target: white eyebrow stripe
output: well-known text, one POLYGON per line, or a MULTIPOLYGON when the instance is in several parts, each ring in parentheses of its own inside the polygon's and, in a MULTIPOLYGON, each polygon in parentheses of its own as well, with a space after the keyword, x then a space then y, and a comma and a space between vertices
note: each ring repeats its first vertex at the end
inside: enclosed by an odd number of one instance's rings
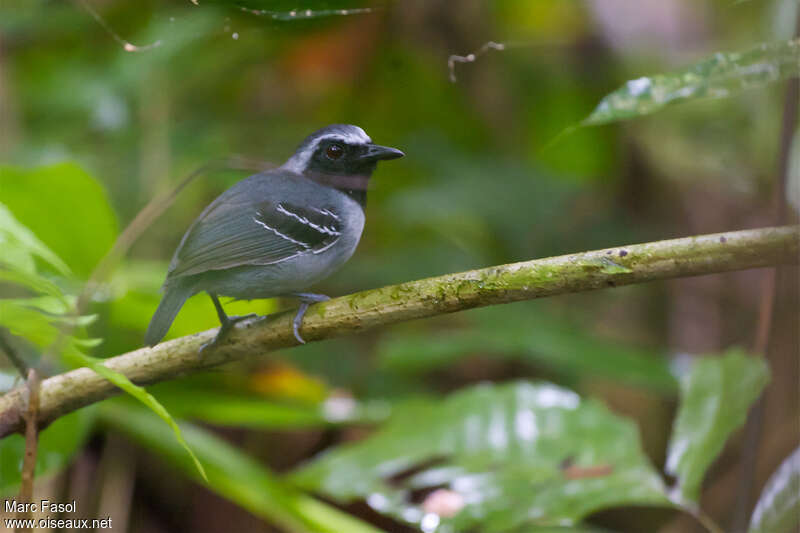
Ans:
POLYGON ((338 132, 327 134, 319 138, 317 143, 322 140, 338 140, 346 143, 355 144, 363 144, 372 142, 370 137, 365 133, 363 129, 356 127, 356 132, 349 131, 345 133, 338 132))
POLYGON ((279 203, 276 208, 278 212, 291 217, 321 233, 333 236, 338 236, 342 234, 335 229, 327 226, 321 226, 312 222, 307 218, 299 215, 286 209, 283 205, 279 203))
POLYGON ((280 232, 274 228, 261 221, 254 217, 253 216, 253 221, 268 230, 272 232, 276 235, 288 241, 303 247, 306 250, 312 249, 310 245, 294 239, 280 232))

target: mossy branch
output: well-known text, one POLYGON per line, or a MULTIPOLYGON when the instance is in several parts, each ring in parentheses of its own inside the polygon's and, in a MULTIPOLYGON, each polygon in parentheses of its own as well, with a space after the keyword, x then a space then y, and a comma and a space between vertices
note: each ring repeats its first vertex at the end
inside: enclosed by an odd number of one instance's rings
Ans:
MULTIPOLYGON (((301 335, 308 341, 316 341, 400 322, 478 307, 643 282, 797 263, 800 250, 800 226, 787 226, 706 235, 618 247, 498 266, 409 282, 361 292, 313 305, 306 314, 301 335)), ((215 329, 165 342, 153 348, 145 348, 107 359, 106 366, 125 375, 137 384, 150 384, 298 344, 292 334, 293 311, 239 323, 222 345, 201 355, 198 348, 215 335, 215 329)), ((65 414, 113 395, 120 390, 88 368, 80 368, 42 380, 40 387, 39 422, 48 423, 65 414)), ((0 437, 21 430, 26 403, 23 386, 0 396, 0 437)))

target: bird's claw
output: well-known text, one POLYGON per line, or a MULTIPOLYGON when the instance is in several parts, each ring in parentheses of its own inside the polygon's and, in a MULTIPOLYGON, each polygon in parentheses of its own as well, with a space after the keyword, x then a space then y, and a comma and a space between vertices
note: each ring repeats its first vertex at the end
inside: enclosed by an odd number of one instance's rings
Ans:
POLYGON ((305 344, 305 340, 300 336, 299 332, 299 328, 301 327, 303 318, 310 304, 310 302, 302 302, 298 311, 293 320, 293 332, 294 336, 300 344, 305 344))
POLYGON ((300 344, 306 344, 305 340, 300 335, 299 330, 302 325, 303 318, 308 308, 312 303, 316 303, 326 301, 330 299, 328 296, 319 294, 305 293, 298 293, 295 295, 301 298, 301 304, 293 320, 293 334, 300 344))
POLYGON ((251 314, 239 316, 228 316, 226 320, 222 322, 216 336, 210 341, 202 345, 199 350, 201 354, 208 349, 218 346, 224 339, 235 324, 241 321, 259 316, 255 313, 251 313, 251 314))

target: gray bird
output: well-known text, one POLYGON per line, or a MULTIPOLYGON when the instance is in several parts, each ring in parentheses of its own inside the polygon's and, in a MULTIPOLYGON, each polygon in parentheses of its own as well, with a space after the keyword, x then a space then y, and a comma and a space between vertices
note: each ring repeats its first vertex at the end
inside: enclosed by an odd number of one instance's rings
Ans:
POLYGON ((184 235, 172 259, 163 288, 164 295, 148 327, 145 338, 146 345, 154 346, 163 338, 185 301, 194 294, 206 291, 212 299, 221 323, 217 337, 203 348, 218 344, 234 324, 245 317, 228 317, 222 308, 218 295, 247 300, 280 296, 297 296, 302 302, 293 322, 293 333, 299 342, 304 343, 299 331, 305 311, 311 303, 327 300, 325 295, 301 292, 334 272, 351 257, 361 237, 365 219, 364 210, 368 183, 378 161, 399 158, 405 154, 399 150, 374 144, 361 128, 351 125, 331 125, 308 136, 300 145, 294 155, 279 168, 251 176, 237 183, 217 197, 199 216, 184 235))

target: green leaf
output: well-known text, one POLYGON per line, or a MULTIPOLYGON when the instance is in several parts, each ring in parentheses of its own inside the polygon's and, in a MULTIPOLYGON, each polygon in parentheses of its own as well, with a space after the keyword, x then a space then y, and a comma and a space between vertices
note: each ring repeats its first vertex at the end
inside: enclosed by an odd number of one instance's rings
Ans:
MULTIPOLYGON (((208 469, 208 488, 251 512, 292 532, 359 533, 376 533, 378 530, 328 505, 300 493, 278 478, 266 467, 219 438, 199 427, 186 423, 181 423, 182 431, 187 441, 206 465, 208 469)), ((162 425, 145 411, 118 401, 104 403, 101 412, 104 423, 114 429, 126 434, 157 453, 188 476, 196 478, 196 470, 178 445, 170 439, 163 439, 162 425)))
POLYGON ((117 221, 103 188, 97 181, 75 164, 63 163, 57 165, 28 169, 9 167, 0 167, 0 188, 3 202, 13 215, 80 276, 87 276, 113 244, 117 234, 117 221))
MULTIPOLYGON (((50 264, 58 272, 66 276, 69 272, 69 268, 57 255, 38 239, 30 229, 16 220, 6 205, 0 202, 0 245, 3 249, 3 254, 0 258, 0 262, 24 272, 32 272, 34 267, 30 260, 30 256, 36 256, 50 264)), ((0 167, 0 183, 2 183, 3 169, 0 167)))
POLYGON ((763 43, 743 52, 731 53, 718 53, 681 71, 630 80, 622 87, 603 98, 590 116, 583 121, 582 125, 597 125, 641 116, 655 112, 670 104, 704 98, 716 98, 727 97, 744 90, 759 87, 800 74, 800 38, 783 42, 763 43))
POLYGON ((764 488, 751 518, 748 533, 778 533, 792 531, 796 531, 800 523, 800 446, 792 454, 787 457, 769 479, 764 488))
MULTIPOLYGON (((27 299, 0 299, 0 323, 14 335, 24 338, 28 341, 44 351, 56 341, 61 335, 60 324, 72 325, 80 328, 94 321, 97 315, 77 316, 62 314, 52 314, 45 309, 36 306, 53 304, 53 309, 62 304, 59 299, 49 299, 50 297, 27 299)), ((96 344, 97 340, 79 339, 68 335, 67 342, 86 347, 90 344, 96 344)))
POLYGON ((75 360, 88 367, 141 402, 168 424, 173 431, 175 438, 192 460, 198 472, 207 482, 207 477, 203 466, 185 440, 179 427, 167 410, 162 406, 158 400, 144 389, 131 382, 125 375, 110 369, 103 364, 103 360, 88 356, 76 349, 67 349, 66 353, 70 359, 75 360))
POLYGON ((16 302, 0 299, 0 323, 14 335, 21 337, 42 349, 52 344, 59 336, 59 329, 51 323, 49 317, 37 310, 17 304, 16 302))
POLYGON ((66 303, 67 301, 66 297, 60 288, 50 280, 35 272, 26 272, 22 270, 6 270, 0 269, 0 281, 4 281, 20 285, 36 292, 54 297, 59 299, 66 303))
POLYGON ((669 505, 662 481, 642 451, 634 423, 614 415, 598 402, 581 399, 577 394, 547 383, 533 384, 521 382, 502 385, 482 385, 460 391, 442 400, 415 401, 399 407, 386 425, 364 441, 335 448, 294 473, 292 479, 302 486, 320 492, 341 503, 362 497, 375 510, 424 529, 438 524, 437 532, 478 530, 488 533, 506 531, 524 526, 571 525, 599 509, 622 505, 669 505), (444 488, 463 507, 441 517, 425 506, 414 494, 444 488))
MULTIPOLYGON (((52 475, 68 465, 72 458, 83 445, 87 438, 95 420, 96 410, 93 406, 73 412, 57 419, 39 434, 36 469, 36 476, 52 475)), ((18 488, 20 481, 21 467, 25 451, 25 441, 23 436, 18 434, 12 434, 0 440, 0 494, 5 495, 15 492, 18 488)))
POLYGON ((70 307, 68 303, 59 298, 51 296, 40 296, 29 298, 8 298, 3 301, 17 305, 34 309, 53 315, 60 315, 69 311, 70 307))
POLYGON ((680 380, 680 404, 670 440, 666 468, 667 472, 677 477, 677 499, 682 503, 697 503, 702 482, 707 469, 719 454, 730 434, 744 423, 749 409, 769 380, 767 363, 761 358, 749 356, 741 350, 734 348, 719 357, 700 357, 694 360, 690 369, 680 380))

